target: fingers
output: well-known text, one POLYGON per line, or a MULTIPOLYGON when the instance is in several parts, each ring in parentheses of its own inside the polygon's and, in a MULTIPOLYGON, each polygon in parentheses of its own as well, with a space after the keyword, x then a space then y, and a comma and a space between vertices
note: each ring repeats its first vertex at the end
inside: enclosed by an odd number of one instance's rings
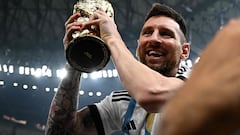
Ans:
POLYGON ((94 34, 99 35, 100 30, 99 28, 101 21, 104 21, 102 20, 106 19, 107 15, 105 13, 102 9, 100 9, 98 10, 92 14, 89 18, 89 21, 84 23, 84 28, 88 29, 91 33, 96 33, 94 34))
POLYGON ((80 14, 79 13, 75 13, 77 14, 72 14, 74 15, 70 16, 70 18, 66 21, 65 26, 66 31, 71 32, 69 31, 80 29, 82 25, 83 24, 76 21, 80 16, 80 14))
POLYGON ((108 15, 100 8, 92 14, 89 18, 91 19, 89 20, 94 20, 108 17, 108 15))
POLYGON ((73 37, 72 36, 73 32, 76 31, 81 31, 83 24, 79 22, 75 21, 81 16, 80 13, 76 13, 71 16, 69 18, 65 23, 65 35, 63 39, 64 47, 66 48, 68 43, 72 40, 73 37))
POLYGON ((69 18, 65 23, 65 27, 66 26, 71 23, 76 21, 76 19, 80 17, 80 13, 76 13, 71 16, 69 18))
POLYGON ((105 23, 109 20, 109 16, 101 9, 99 9, 90 16, 88 21, 80 22, 76 20, 80 17, 81 17, 80 13, 76 13, 69 17, 70 18, 66 21, 65 26, 66 32, 63 41, 65 47, 67 46, 68 42, 69 42, 73 39, 72 35, 75 31, 79 31, 80 32, 84 30, 84 29, 88 29, 91 34, 95 35, 100 36, 100 30, 99 28, 101 24, 105 23))
POLYGON ((89 18, 89 21, 93 21, 94 20, 99 19, 99 15, 98 10, 92 14, 89 18))

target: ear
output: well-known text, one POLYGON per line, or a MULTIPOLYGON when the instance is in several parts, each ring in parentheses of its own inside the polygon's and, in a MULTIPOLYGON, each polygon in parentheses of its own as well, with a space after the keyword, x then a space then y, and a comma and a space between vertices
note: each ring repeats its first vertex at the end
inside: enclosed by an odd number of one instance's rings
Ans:
POLYGON ((182 50, 181 59, 184 60, 188 58, 190 53, 190 43, 183 43, 182 48, 182 50))

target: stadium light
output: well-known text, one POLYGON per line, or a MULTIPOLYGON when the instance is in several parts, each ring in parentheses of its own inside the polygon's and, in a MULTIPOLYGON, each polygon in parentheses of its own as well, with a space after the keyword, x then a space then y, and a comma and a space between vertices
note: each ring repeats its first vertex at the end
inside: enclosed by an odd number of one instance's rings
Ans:
POLYGON ((38 89, 37 88, 37 86, 33 85, 32 88, 34 90, 38 89))
POLYGON ((56 73, 57 77, 61 78, 62 79, 67 75, 67 71, 63 68, 64 69, 60 69, 56 70, 56 73))
POLYGON ((5 73, 8 72, 8 68, 6 64, 3 65, 3 70, 5 73))
POLYGON ((9 73, 14 73, 14 66, 13 65, 9 65, 9 73))
POLYGON ((50 88, 48 87, 46 87, 45 90, 46 92, 50 92, 50 88))
POLYGON ((88 94, 91 98, 93 96, 93 92, 89 92, 88 94))
POLYGON ((15 82, 13 84, 14 87, 17 87, 19 84, 15 82))
POLYGON ((103 94, 100 92, 96 92, 96 96, 100 96, 99 97, 103 94))
POLYGON ((28 85, 26 84, 24 84, 23 87, 24 90, 28 89, 28 85))
POLYGON ((84 95, 85 92, 82 90, 80 90, 79 93, 80 95, 84 95))
POLYGON ((0 86, 4 86, 5 82, 2 80, 0 80, 0 86))

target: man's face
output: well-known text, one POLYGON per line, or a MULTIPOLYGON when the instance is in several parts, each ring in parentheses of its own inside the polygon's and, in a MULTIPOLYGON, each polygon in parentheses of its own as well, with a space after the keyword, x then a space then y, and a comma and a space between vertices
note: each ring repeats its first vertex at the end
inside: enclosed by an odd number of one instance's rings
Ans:
POLYGON ((183 50, 182 52, 181 38, 180 33, 181 33, 179 24, 172 19, 168 17, 162 16, 155 16, 150 18, 150 19, 146 21, 141 31, 138 43, 137 54, 138 57, 140 61, 141 62, 156 71, 166 76, 175 76, 176 73, 182 56, 181 57, 183 50))

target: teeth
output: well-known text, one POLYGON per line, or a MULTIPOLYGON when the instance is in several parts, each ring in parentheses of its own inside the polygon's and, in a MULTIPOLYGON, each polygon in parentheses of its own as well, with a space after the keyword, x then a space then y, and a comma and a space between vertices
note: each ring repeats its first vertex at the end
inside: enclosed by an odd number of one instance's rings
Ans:
POLYGON ((152 55, 158 53, 155 51, 149 51, 149 55, 152 55))
POLYGON ((160 52, 154 51, 149 51, 148 55, 151 56, 161 56, 162 54, 160 52))

